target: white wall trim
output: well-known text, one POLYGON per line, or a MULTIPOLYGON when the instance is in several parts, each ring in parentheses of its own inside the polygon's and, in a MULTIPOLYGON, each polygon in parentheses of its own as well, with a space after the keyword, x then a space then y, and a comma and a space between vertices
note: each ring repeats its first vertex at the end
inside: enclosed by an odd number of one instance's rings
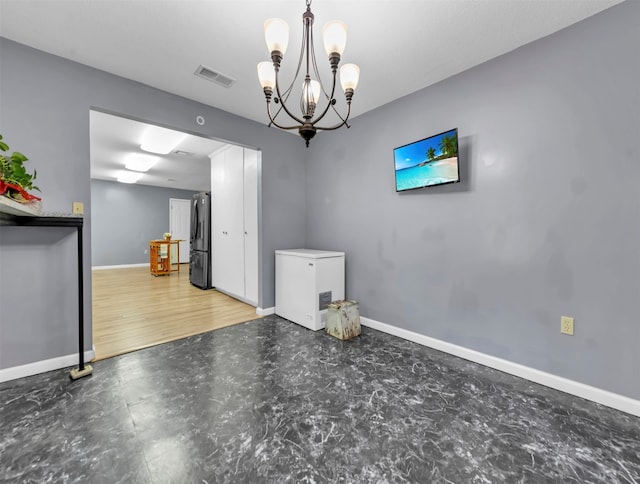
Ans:
POLYGON ((556 389, 640 417, 640 401, 558 376, 506 360, 489 355, 457 345, 367 318, 361 316, 361 324, 386 333, 471 361, 556 389))
MULTIPOLYGON (((0 370, 0 382, 13 380, 67 367, 78 367, 78 354, 67 355, 8 368, 0 370)), ((90 350, 84 352, 84 358, 86 363, 90 362, 95 356, 95 347, 90 350)))
POLYGON ((117 269, 131 268, 138 267, 148 267, 150 263, 141 263, 137 264, 129 264, 121 265, 99 266, 92 266, 92 270, 96 270, 117 269))
POLYGON ((256 310, 256 314, 260 316, 265 316, 275 314, 275 307, 265 308, 261 308, 257 307, 256 310))

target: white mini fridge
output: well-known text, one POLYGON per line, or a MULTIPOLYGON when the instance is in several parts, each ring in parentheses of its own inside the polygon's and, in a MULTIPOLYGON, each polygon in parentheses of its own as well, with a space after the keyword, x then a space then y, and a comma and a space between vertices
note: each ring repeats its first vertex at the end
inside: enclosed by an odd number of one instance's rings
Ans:
POLYGON ((276 286, 275 290, 276 304, 275 314, 315 331, 325 328, 326 322, 328 305, 333 301, 344 299, 345 277, 345 252, 324 251, 309 249, 276 250, 276 286))

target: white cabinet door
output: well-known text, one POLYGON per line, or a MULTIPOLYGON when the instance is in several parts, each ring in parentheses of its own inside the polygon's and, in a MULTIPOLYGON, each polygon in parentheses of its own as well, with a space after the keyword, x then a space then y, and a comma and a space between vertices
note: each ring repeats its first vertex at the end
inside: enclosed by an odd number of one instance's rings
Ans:
POLYGON ((243 147, 234 146, 225 151, 225 174, 226 178, 225 189, 226 193, 224 234, 225 242, 224 252, 226 256, 223 267, 224 277, 224 283, 221 287, 233 294, 245 297, 244 276, 244 223, 243 219, 244 209, 244 181, 243 176, 244 170, 243 147))
POLYGON ((245 294, 244 275, 245 271, 244 262, 244 164, 243 147, 232 146, 222 152, 211 157, 212 167, 212 284, 219 289, 244 298, 245 294))
POLYGON ((244 242, 245 280, 245 298, 249 301, 257 304, 258 300, 258 213, 258 160, 259 152, 248 149, 244 149, 244 242))
POLYGON ((225 247, 223 230, 224 215, 224 189, 225 175, 224 152, 220 152, 210 156, 211 162, 211 247, 210 262, 211 280, 213 287, 219 287, 224 281, 223 268, 225 256, 223 248, 225 247))

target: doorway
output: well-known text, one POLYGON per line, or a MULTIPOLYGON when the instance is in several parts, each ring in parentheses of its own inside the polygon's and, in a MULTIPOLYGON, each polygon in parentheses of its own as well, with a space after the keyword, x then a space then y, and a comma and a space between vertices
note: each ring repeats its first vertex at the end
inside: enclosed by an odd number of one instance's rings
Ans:
POLYGON ((172 238, 180 241, 179 244, 180 264, 189 263, 190 245, 190 211, 191 201, 187 199, 182 199, 170 198, 169 202, 170 206, 170 219, 169 224, 170 228, 169 232, 172 234, 172 238))
MULTIPOLYGON (((92 266, 108 270, 116 268, 121 276, 130 278, 120 282, 134 292, 143 286, 131 281, 137 275, 125 273, 130 269, 138 269, 145 284, 150 282, 157 291, 163 285, 174 286, 171 295, 165 295, 165 299, 184 298, 191 289, 201 292, 187 297, 206 297, 219 291, 201 291, 188 283, 190 201, 193 193, 210 190, 211 178, 211 161, 207 155, 228 145, 228 143, 184 132, 181 143, 172 153, 159 157, 156 164, 136 184, 126 185, 127 191, 123 192, 124 185, 116 181, 117 172, 124 169, 124 155, 128 152, 140 152, 141 137, 146 130, 155 127, 149 123, 91 109, 90 116, 92 266), (149 255, 147 251, 149 240, 160 238, 167 231, 172 233, 172 237, 181 240, 180 261, 184 265, 179 274, 154 278, 149 274, 149 255), (108 236, 98 237, 94 235, 105 221, 101 214, 110 212, 109 227, 102 227, 108 236), (167 213, 161 222, 154 221, 151 214, 160 208, 167 213), (127 204, 116 216, 113 207, 118 203, 127 204), (99 191, 104 198, 96 201, 95 194, 99 191), (101 190, 93 191, 96 184, 103 184, 101 190), (150 203, 149 197, 161 196, 150 203), (103 190, 105 184, 112 190, 103 190), (186 283, 179 286, 179 279, 186 283), (97 254, 102 258, 96 262, 97 254), (141 208, 146 205, 146 211, 141 208)), ((141 298, 135 299, 124 313, 116 311, 119 315, 103 311, 109 324, 114 320, 125 320, 133 314, 154 322, 147 330, 171 334, 173 340, 210 329, 185 329, 183 334, 176 336, 165 328, 158 329, 157 324, 170 324, 193 317, 212 320, 216 324, 228 324, 217 317, 218 313, 206 315, 190 309, 178 314, 173 309, 168 311, 164 323, 153 308, 145 307, 141 298)), ((241 320, 257 319, 255 308, 229 296, 217 293, 225 298, 225 307, 236 305, 234 313, 242 314, 241 320)), ((97 355, 104 354, 98 349, 97 304, 103 304, 105 300, 98 292, 102 290, 94 285, 93 301, 94 309, 94 340, 97 355)), ((113 309, 121 304, 112 292, 107 304, 113 309)), ((126 326, 119 328, 110 325, 109 331, 131 331, 126 326)), ((136 343, 130 333, 132 343, 129 351, 145 346, 136 343)), ((190 326, 200 328, 197 321, 191 321, 190 326)), ((212 302, 210 307, 219 307, 219 302, 212 302)), ((259 201, 258 182, 256 196, 259 201)), ((141 325, 141 332, 147 326, 141 325)))

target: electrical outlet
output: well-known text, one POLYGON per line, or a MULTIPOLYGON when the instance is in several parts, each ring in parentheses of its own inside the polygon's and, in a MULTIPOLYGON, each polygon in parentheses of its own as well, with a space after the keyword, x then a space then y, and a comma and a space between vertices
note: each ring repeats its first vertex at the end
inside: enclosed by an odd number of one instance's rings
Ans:
POLYGON ((561 316, 561 333, 564 334, 570 335, 574 335, 574 319, 573 317, 561 316))
POLYGON ((84 207, 82 202, 73 202, 72 207, 72 213, 76 215, 82 215, 84 212, 84 207))

